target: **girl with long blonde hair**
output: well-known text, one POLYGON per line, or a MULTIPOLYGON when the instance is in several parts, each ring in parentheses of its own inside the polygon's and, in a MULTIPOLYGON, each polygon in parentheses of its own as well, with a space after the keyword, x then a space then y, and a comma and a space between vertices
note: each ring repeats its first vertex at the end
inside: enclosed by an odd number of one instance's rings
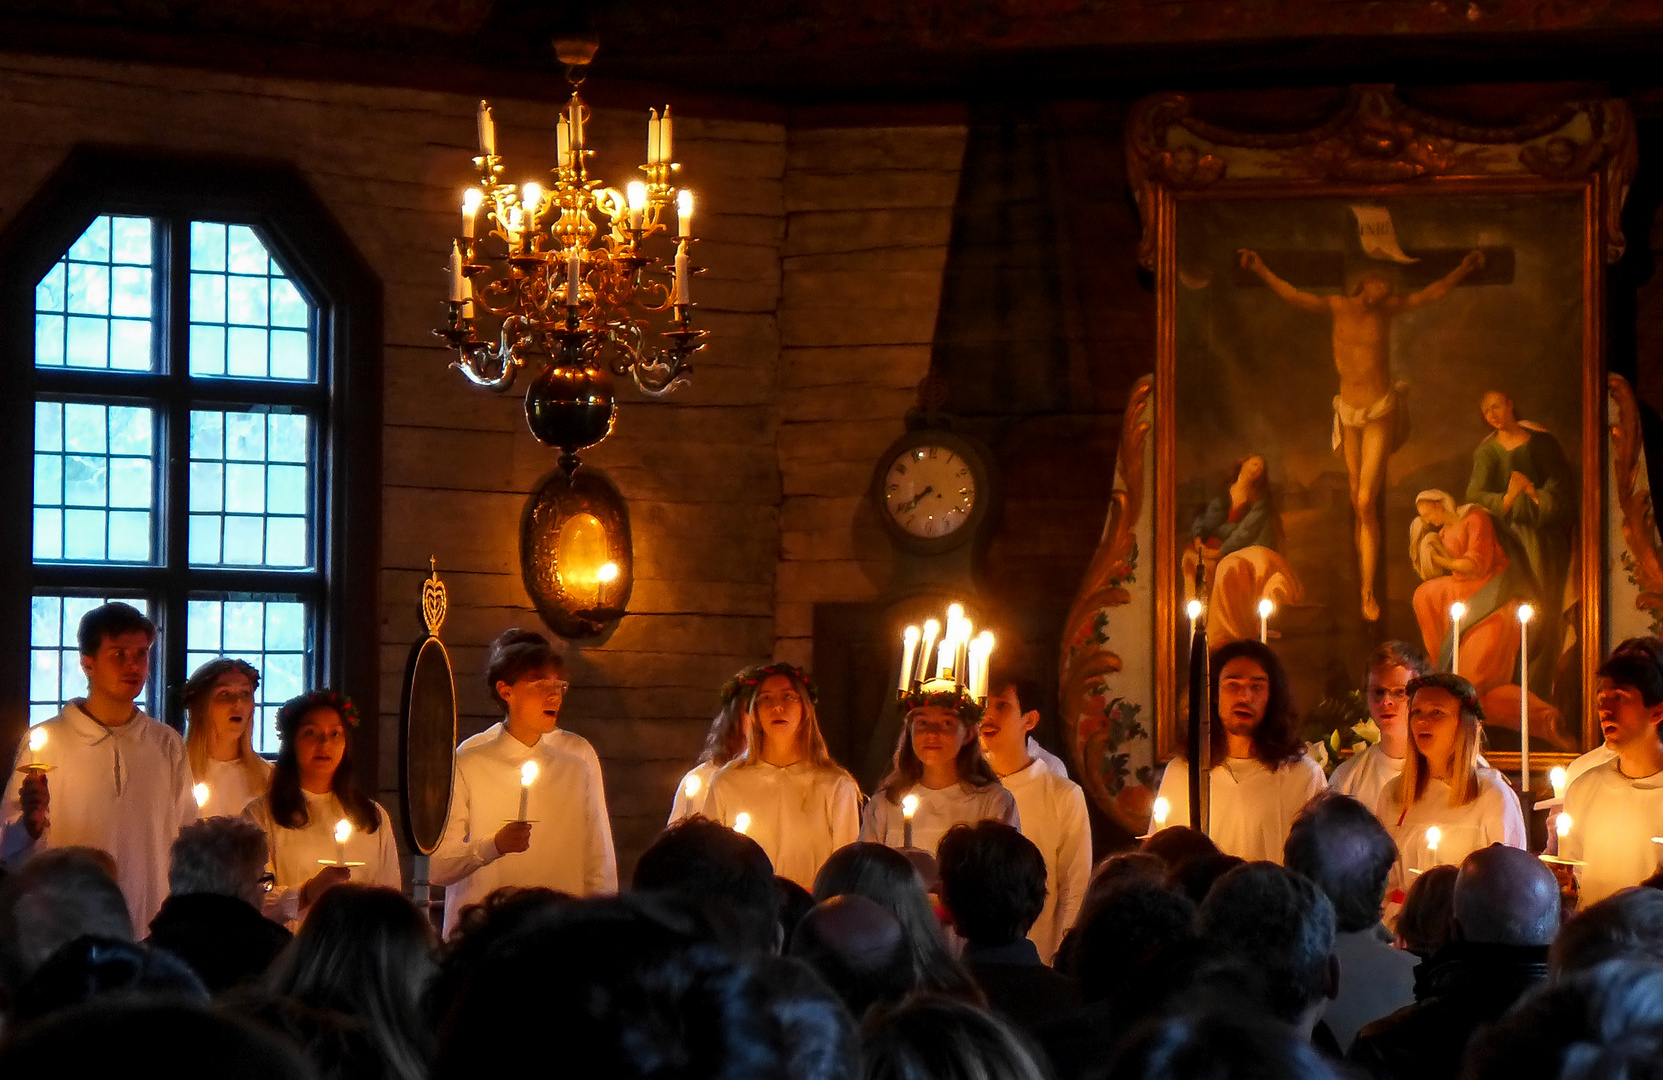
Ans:
POLYGON ((186 753, 195 784, 207 786, 207 798, 200 808, 202 816, 237 816, 269 787, 273 766, 254 751, 252 740, 256 712, 255 693, 261 680, 258 670, 244 660, 220 656, 199 666, 183 686, 182 695, 186 716, 186 753))
POLYGON ((1460 865, 1467 855, 1496 842, 1525 849, 1526 831, 1518 797, 1497 771, 1487 766, 1481 759, 1484 713, 1472 683, 1455 674, 1438 673, 1419 677, 1408 682, 1410 742, 1399 781, 1386 787, 1376 812, 1398 846, 1399 859, 1393 870, 1393 887, 1405 891, 1416 873, 1444 864, 1460 865))
POLYGON ((810 889, 821 866, 834 850, 857 840, 860 824, 860 792, 853 778, 832 759, 820 729, 814 706, 815 693, 807 675, 793 664, 781 662, 742 671, 731 695, 744 714, 745 749, 712 777, 704 814, 757 840, 772 860, 776 874, 810 889))

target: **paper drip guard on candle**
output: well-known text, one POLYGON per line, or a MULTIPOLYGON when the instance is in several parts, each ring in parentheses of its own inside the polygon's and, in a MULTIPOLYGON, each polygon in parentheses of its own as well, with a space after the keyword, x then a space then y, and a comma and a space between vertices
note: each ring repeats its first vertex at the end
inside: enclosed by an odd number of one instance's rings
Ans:
POLYGON ((38 755, 46 746, 48 739, 48 731, 42 727, 35 727, 30 732, 28 740, 28 746, 30 754, 30 761, 17 767, 16 772, 40 774, 52 771, 57 767, 40 761, 38 755))
POLYGON ((1533 808, 1539 810, 1546 809, 1551 810, 1563 806, 1565 793, 1567 788, 1567 773, 1563 767, 1556 766, 1549 771, 1549 783, 1554 793, 1551 798, 1542 800, 1535 803, 1533 808))
MULTIPOLYGON (((1567 859, 1555 854, 1549 854, 1545 852, 1538 856, 1541 861, 1552 864, 1571 866, 1585 866, 1586 861, 1567 859)), ((1561 843, 1575 825, 1569 814, 1561 814, 1556 824, 1557 838, 1561 843)))

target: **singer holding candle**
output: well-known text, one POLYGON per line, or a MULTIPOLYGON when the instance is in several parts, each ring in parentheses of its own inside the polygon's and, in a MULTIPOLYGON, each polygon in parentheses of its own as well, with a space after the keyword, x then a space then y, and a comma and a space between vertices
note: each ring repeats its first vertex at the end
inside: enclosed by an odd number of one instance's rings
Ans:
POLYGON ((785 661, 740 672, 736 694, 745 714, 745 749, 713 777, 704 809, 705 816, 734 828, 742 813, 751 816, 745 834, 760 844, 771 860, 776 874, 812 890, 815 875, 832 852, 856 840, 860 829, 860 793, 854 778, 832 760, 819 726, 813 687, 803 670, 785 661))
POLYGON ((1379 741, 1340 764, 1329 779, 1329 789, 1355 798, 1372 811, 1378 806, 1382 791, 1400 778, 1409 741, 1407 685, 1413 678, 1431 673, 1424 655, 1411 643, 1388 640, 1371 653, 1367 663, 1365 696, 1371 719, 1379 731, 1379 741))
POLYGON ((156 628, 144 614, 128 604, 112 602, 90 610, 82 619, 77 632, 81 667, 89 687, 86 697, 67 702, 57 716, 36 726, 47 738, 34 759, 24 739, 0 803, 0 862, 13 869, 40 851, 78 845, 104 850, 115 858, 118 883, 138 934, 142 936, 168 893, 169 849, 180 828, 198 819, 184 744, 172 728, 144 714, 137 704, 149 674, 156 628), (15 767, 36 759, 50 771, 18 772, 15 767))
MULTIPOLYGON (((1321 767, 1309 757, 1294 725, 1292 701, 1285 672, 1274 650, 1254 639, 1235 640, 1211 653, 1211 705, 1215 713, 1211 731, 1209 787, 1210 811, 1209 835, 1222 852, 1248 860, 1282 861, 1285 840, 1296 816, 1312 796, 1325 789, 1326 779, 1321 767)), ((1171 820, 1182 824, 1190 820, 1188 765, 1180 758, 1167 765, 1158 794, 1169 804, 1171 820)))
POLYGON ((708 797, 710 782, 719 770, 744 751, 746 745, 745 708, 741 699, 744 685, 735 678, 724 687, 721 705, 708 730, 700 757, 696 765, 684 775, 676 790, 667 827, 702 811, 708 797))
POLYGON ((597 772, 591 772, 583 758, 551 740, 568 687, 560 659, 546 640, 509 637, 507 645, 494 649, 484 674, 488 692, 504 719, 458 747, 449 818, 430 866, 430 882, 446 887, 443 933, 450 936, 466 906, 480 902, 501 886, 544 887, 577 896, 617 892, 617 877, 606 807, 597 772))
POLYGON ((200 665, 183 686, 182 695, 186 713, 185 745, 194 781, 207 787, 208 799, 199 808, 203 817, 238 815, 269 787, 272 765, 254 751, 252 743, 256 691, 260 680, 259 672, 244 660, 220 657, 200 665))
POLYGON ((1651 840, 1663 834, 1663 742, 1659 736, 1659 724, 1663 722, 1663 665, 1649 652, 1632 649, 1614 652, 1598 670, 1596 702, 1601 731, 1616 757, 1581 774, 1567 789, 1563 807, 1571 825, 1559 841, 1559 853, 1563 858, 1583 861, 1579 884, 1579 906, 1586 907, 1623 888, 1639 884, 1656 873, 1663 846, 1651 840))
POLYGON ((352 734, 359 722, 355 706, 345 694, 319 689, 290 699, 280 708, 276 721, 280 746, 268 791, 248 805, 245 814, 266 832, 270 849, 268 871, 274 875, 274 887, 265 897, 266 915, 282 923, 297 923, 326 890, 348 880, 403 889, 394 831, 385 809, 364 793, 357 779, 352 734), (352 831, 344 846, 347 861, 362 864, 349 868, 335 865, 343 845, 337 845, 336 828, 345 819, 352 831))
POLYGON ((1385 789, 1376 810, 1400 851, 1392 876, 1392 887, 1398 894, 1409 886, 1409 869, 1422 870, 1444 863, 1459 865, 1470 853, 1495 843, 1525 849, 1526 830, 1518 798, 1499 772, 1481 763, 1483 711, 1471 682, 1455 674, 1438 673, 1413 679, 1408 685, 1410 742, 1400 780, 1385 789), (1440 831, 1435 853, 1427 847, 1426 834, 1434 826, 1440 831))

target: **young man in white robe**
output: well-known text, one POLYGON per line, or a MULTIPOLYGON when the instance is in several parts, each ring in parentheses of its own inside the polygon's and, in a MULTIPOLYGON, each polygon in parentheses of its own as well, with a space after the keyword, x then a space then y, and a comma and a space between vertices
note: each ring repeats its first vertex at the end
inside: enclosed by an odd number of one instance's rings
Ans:
POLYGON ((167 895, 170 848, 180 828, 198 819, 184 742, 172 728, 144 714, 135 704, 147 680, 156 631, 149 619, 131 605, 115 602, 96 607, 81 619, 78 635, 82 669, 88 681, 87 697, 69 702, 58 716, 37 726, 47 740, 37 754, 23 741, 9 778, 0 805, 0 861, 13 868, 43 850, 73 846, 97 847, 113 856, 118 868, 117 882, 127 902, 136 933, 142 937, 167 895))
MULTIPOLYGON (((1215 650, 1211 659, 1213 718, 1211 729, 1209 789, 1210 807, 1208 834, 1224 853, 1252 861, 1282 862, 1285 840, 1296 816, 1308 800, 1328 786, 1322 768, 1308 756, 1295 728, 1289 687, 1280 660, 1270 648, 1254 640, 1238 640, 1215 650)), ((1171 824, 1189 825, 1189 772, 1185 760, 1177 757, 1166 768, 1158 795, 1168 800, 1171 824)))
POLYGON ((430 882, 446 887, 444 934, 450 936, 465 905, 479 903, 501 886, 545 887, 580 897, 617 891, 604 796, 599 789, 598 770, 550 740, 567 687, 562 675, 548 667, 504 671, 493 687, 495 699, 505 710, 505 720, 466 742, 458 749, 449 820, 431 863, 430 882))
POLYGON ((1663 847, 1651 838, 1663 835, 1663 743, 1658 730, 1663 720, 1663 665, 1638 650, 1614 653, 1598 670, 1596 707, 1605 743, 1615 751, 1614 759, 1586 771, 1570 784, 1564 799, 1564 814, 1570 818, 1569 830, 1559 841, 1560 856, 1585 863, 1579 876, 1579 907, 1585 908, 1623 888, 1639 884, 1656 873, 1663 847))
POLYGON ((1092 843, 1084 791, 1031 752, 1032 740, 1029 734, 1039 721, 1039 686, 1032 681, 994 673, 990 676, 989 693, 979 733, 982 750, 997 777, 1016 799, 1021 831, 1040 851, 1045 861, 1047 879, 1044 907, 1027 935, 1045 964, 1050 964, 1062 939, 1077 919, 1092 870, 1092 843))
POLYGON ((1401 776, 1408 745, 1408 698, 1406 688, 1411 679, 1429 672, 1430 668, 1423 654, 1412 645, 1399 641, 1388 641, 1378 646, 1370 655, 1367 666, 1366 699, 1371 718, 1380 733, 1379 741, 1341 763, 1328 780, 1329 789, 1356 799, 1372 811, 1378 805, 1382 790, 1401 776))

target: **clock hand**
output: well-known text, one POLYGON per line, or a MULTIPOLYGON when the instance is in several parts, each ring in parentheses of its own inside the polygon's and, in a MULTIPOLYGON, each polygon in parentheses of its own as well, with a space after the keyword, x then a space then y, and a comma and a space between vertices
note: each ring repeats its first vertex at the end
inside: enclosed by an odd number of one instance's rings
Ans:
POLYGON ((901 512, 909 512, 916 508, 926 496, 933 493, 933 485, 928 485, 912 499, 900 508, 901 512))

